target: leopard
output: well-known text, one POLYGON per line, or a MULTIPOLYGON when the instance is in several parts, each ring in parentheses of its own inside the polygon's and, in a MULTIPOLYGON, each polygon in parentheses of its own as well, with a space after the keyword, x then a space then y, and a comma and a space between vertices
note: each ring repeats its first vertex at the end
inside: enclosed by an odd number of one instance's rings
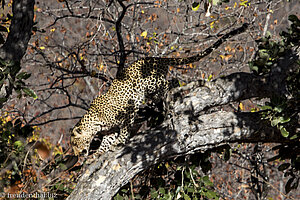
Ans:
POLYGON ((137 114, 141 105, 149 99, 156 102, 163 98, 170 88, 170 83, 167 79, 170 66, 184 65, 198 61, 209 54, 215 49, 219 47, 228 38, 245 31, 249 24, 245 23, 242 26, 225 34, 209 47, 196 55, 188 57, 180 58, 154 57, 147 57, 139 59, 123 70, 112 82, 106 93, 95 98, 92 102, 88 110, 71 131, 71 143, 73 150, 75 156, 88 156, 90 145, 93 139, 96 135, 100 135, 101 141, 100 147, 96 151, 94 156, 97 157, 108 151, 114 151, 117 146, 121 144, 125 144, 129 137, 130 133, 130 129, 134 123, 137 114))

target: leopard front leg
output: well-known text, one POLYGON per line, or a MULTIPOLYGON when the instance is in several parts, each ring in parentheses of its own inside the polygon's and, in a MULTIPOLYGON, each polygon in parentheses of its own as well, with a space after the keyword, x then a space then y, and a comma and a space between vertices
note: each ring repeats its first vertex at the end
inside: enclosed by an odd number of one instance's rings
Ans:
POLYGON ((93 158, 87 160, 87 163, 90 163, 95 159, 99 157, 106 152, 110 150, 112 150, 113 152, 114 148, 113 147, 116 142, 119 135, 120 134, 116 132, 108 135, 104 135, 103 137, 100 145, 96 152, 93 154, 93 158))
POLYGON ((112 148, 113 148, 120 144, 125 144, 130 135, 129 131, 130 127, 134 124, 135 116, 138 111, 139 107, 138 108, 139 104, 136 103, 134 106, 134 109, 129 113, 128 117, 124 122, 122 128, 120 130, 120 134, 119 134, 117 139, 115 143, 113 144, 112 148))
POLYGON ((114 145, 115 146, 119 145, 120 144, 125 144, 125 143, 127 140, 129 136, 129 134, 128 127, 125 127, 121 129, 120 132, 120 133, 114 145))

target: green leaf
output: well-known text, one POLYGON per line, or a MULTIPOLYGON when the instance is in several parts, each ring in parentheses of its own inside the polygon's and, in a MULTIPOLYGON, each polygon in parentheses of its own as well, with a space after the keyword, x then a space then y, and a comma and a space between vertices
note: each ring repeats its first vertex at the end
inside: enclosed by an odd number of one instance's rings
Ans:
POLYGON ((27 72, 23 72, 19 73, 16 77, 18 79, 25 79, 25 80, 29 78, 29 77, 32 75, 27 73, 27 72))
POLYGON ((275 107, 274 110, 275 111, 279 113, 280 113, 284 110, 284 106, 283 105, 279 105, 275 107))
POLYGON ((291 137, 289 138, 292 140, 293 140, 298 138, 298 135, 296 134, 291 137))
POLYGON ((212 4, 215 6, 219 4, 220 2, 220 0, 212 0, 212 4))
POLYGON ((272 107, 267 105, 266 105, 264 106, 260 106, 258 107, 262 110, 272 110, 272 107))
POLYGON ((184 196, 184 200, 191 200, 191 198, 186 194, 184 194, 183 198, 184 196))
POLYGON ((269 59, 269 55, 267 50, 265 49, 261 49, 263 50, 259 50, 258 55, 259 53, 259 57, 266 60, 269 59))
POLYGON ((158 192, 156 190, 152 189, 151 188, 150 194, 152 199, 154 199, 158 197, 158 192))
POLYGON ((286 169, 290 166, 290 163, 285 163, 281 164, 278 168, 279 171, 282 171, 286 169))
POLYGON ((289 132, 282 126, 280 128, 281 133, 283 137, 288 137, 289 136, 289 132))
POLYGON ((268 66, 272 66, 273 64, 273 62, 268 62, 264 65, 268 66))
POLYGON ((193 11, 197 11, 199 9, 200 5, 200 3, 194 2, 192 5, 192 9, 193 11))
POLYGON ((58 165, 60 169, 65 170, 63 171, 67 170, 67 166, 65 164, 61 163, 58 164, 60 165, 58 165))
POLYGON ((194 193, 195 191, 196 190, 192 187, 188 187, 190 188, 187 188, 186 192, 189 193, 194 193))
POLYGON ((57 183, 55 186, 56 189, 62 191, 64 190, 64 185, 61 183, 57 183))
POLYGON ((14 147, 15 145, 18 149, 19 148, 23 147, 23 145, 22 141, 19 140, 14 142, 14 147))
POLYGON ((274 117, 271 121, 271 125, 272 127, 277 126, 280 122, 279 117, 274 117))
POLYGON ((202 179, 203 182, 205 186, 213 186, 213 183, 210 181, 208 176, 204 176, 202 179))
POLYGON ((128 192, 128 189, 122 189, 121 192, 126 193, 128 192))
POLYGON ((114 200, 123 200, 124 198, 119 194, 117 194, 114 198, 114 200))
POLYGON ((7 100, 7 98, 0 98, 0 104, 5 103, 7 100))
POLYGON ((218 199, 217 193, 211 190, 207 190, 207 192, 205 192, 206 197, 209 199, 218 199))
POLYGON ((269 37, 270 39, 272 35, 270 31, 266 31, 266 33, 265 37, 269 39, 269 37))
POLYGON ((165 194, 165 189, 161 187, 161 188, 158 189, 158 190, 160 194, 165 194))
POLYGON ((253 66, 255 65, 251 66, 251 68, 250 69, 255 72, 258 73, 259 69, 258 66, 253 66))
POLYGON ((286 123, 290 121, 290 118, 288 117, 283 116, 285 117, 279 117, 280 124, 281 123, 286 123))
POLYGON ((37 99, 37 97, 36 93, 32 90, 28 88, 22 88, 22 91, 29 96, 35 99, 37 99))

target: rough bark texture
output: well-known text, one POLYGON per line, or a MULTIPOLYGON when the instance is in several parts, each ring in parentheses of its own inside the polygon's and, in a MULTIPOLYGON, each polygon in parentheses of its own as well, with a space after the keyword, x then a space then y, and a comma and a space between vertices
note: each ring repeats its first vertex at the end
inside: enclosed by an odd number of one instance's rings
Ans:
POLYGON ((264 142, 280 142, 279 134, 275 134, 271 131, 262 131, 262 126, 259 122, 259 118, 254 114, 238 114, 220 111, 215 113, 197 117, 191 121, 190 116, 186 115, 181 118, 175 118, 173 123, 177 123, 174 130, 168 128, 163 126, 158 129, 146 132, 131 139, 130 144, 114 152, 110 152, 100 157, 98 161, 87 167, 86 171, 82 176, 76 188, 67 199, 110 199, 115 195, 118 190, 137 174, 143 170, 160 161, 169 159, 176 156, 189 154, 227 143, 242 141, 247 142, 261 141, 264 142))

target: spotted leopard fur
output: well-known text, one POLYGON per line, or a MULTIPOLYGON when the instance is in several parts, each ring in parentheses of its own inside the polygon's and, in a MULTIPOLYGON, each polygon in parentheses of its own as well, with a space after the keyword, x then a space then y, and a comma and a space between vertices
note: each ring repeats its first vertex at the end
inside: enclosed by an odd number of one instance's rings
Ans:
POLYGON ((107 151, 112 150, 119 144, 124 144, 129 135, 129 130, 133 123, 140 106, 143 102, 149 99, 156 101, 164 96, 168 89, 169 84, 166 78, 169 66, 182 65, 197 61, 211 53, 216 48, 220 46, 226 39, 243 31, 247 28, 248 24, 244 24, 243 26, 224 35, 211 46, 201 53, 192 57, 182 58, 164 58, 146 57, 135 62, 123 71, 118 78, 115 79, 106 93, 94 99, 88 111, 75 126, 71 132, 71 142, 73 149, 75 155, 79 155, 85 152, 86 156, 89 150, 90 144, 94 137, 97 133, 101 134, 102 138, 101 144, 95 155, 100 155, 107 151))

